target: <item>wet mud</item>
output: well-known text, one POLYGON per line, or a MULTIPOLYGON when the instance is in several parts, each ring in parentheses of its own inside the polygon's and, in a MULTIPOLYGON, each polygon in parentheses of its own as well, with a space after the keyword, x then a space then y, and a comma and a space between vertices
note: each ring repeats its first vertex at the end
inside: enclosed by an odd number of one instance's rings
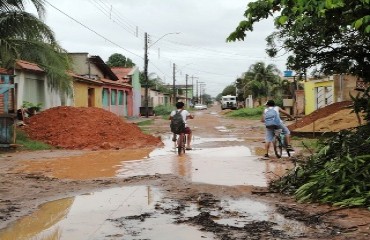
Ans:
POLYGON ((266 187, 270 180, 281 176, 296 164, 296 160, 290 158, 262 160, 261 155, 263 144, 263 129, 258 121, 227 119, 213 109, 195 112, 196 117, 191 123, 194 134, 193 150, 180 157, 176 155, 168 130, 168 121, 157 118, 154 126, 148 126, 146 130, 161 138, 165 147, 154 149, 133 149, 102 151, 71 151, 57 150, 28 153, 3 154, 0 158, 0 239, 123 239, 127 240, 148 239, 156 240, 221 239, 233 240, 248 239, 370 239, 370 212, 365 209, 341 209, 325 205, 296 203, 291 197, 269 192, 266 187))

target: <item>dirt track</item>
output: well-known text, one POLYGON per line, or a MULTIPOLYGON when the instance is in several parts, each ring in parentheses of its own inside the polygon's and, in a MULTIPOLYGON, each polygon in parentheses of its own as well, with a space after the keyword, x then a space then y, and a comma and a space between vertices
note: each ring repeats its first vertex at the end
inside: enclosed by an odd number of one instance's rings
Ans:
MULTIPOLYGON (((133 159, 141 159, 148 155, 152 149, 133 150, 87 151, 58 150, 27 153, 23 152, 2 154, 0 158, 0 229, 5 228, 8 224, 24 215, 34 212, 40 204, 54 200, 120 186, 150 185, 162 189, 165 193, 166 197, 181 204, 167 208, 160 206, 156 208, 156 212, 178 215, 178 224, 188 224, 193 225, 205 232, 214 233, 214 239, 362 239, 368 239, 370 232, 370 212, 365 209, 345 209, 341 210, 316 204, 298 204, 291 198, 268 192, 265 188, 246 185, 242 186, 222 186, 189 182, 183 176, 174 174, 159 174, 135 176, 117 179, 114 175, 117 169, 113 168, 118 162, 133 159), (223 210, 219 200, 224 198, 237 199, 246 197, 275 206, 278 212, 286 217, 301 222, 309 228, 303 235, 293 236, 273 229, 272 222, 266 221, 251 222, 242 227, 234 227, 215 222, 211 212, 223 210), (204 211, 195 217, 191 218, 181 218, 182 209, 193 203, 197 203, 204 211), (107 169, 103 176, 100 169, 107 169)), ((257 160, 263 145, 263 127, 259 121, 234 120, 223 118, 217 107, 210 110, 197 112, 195 118, 190 123, 196 135, 209 137, 232 136, 244 139, 243 144, 252 149, 253 154, 257 160), (220 130, 219 126, 225 127, 220 130)), ((154 126, 148 126, 146 130, 158 136, 168 132, 168 121, 156 117, 154 126)), ((194 142, 194 148, 216 148, 229 143, 209 142, 194 142)), ((231 213, 227 213, 237 217, 239 222, 245 217, 240 213, 231 213)), ((137 217, 143 220, 150 216, 143 215, 137 217)), ((272 163, 277 164, 278 160, 270 159, 272 163)), ((116 224, 122 224, 119 219, 115 219, 116 224)), ((287 163, 279 160, 284 165, 287 163)))

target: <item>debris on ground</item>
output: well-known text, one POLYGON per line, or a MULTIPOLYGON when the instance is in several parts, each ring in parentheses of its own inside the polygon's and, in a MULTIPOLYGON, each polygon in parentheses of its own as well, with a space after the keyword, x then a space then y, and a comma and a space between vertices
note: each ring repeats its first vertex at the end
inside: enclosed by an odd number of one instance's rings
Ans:
POLYGON ((28 119, 24 129, 31 139, 41 141, 53 146, 68 149, 90 149, 94 150, 103 149, 111 149, 132 148, 149 147, 162 145, 160 138, 145 134, 134 124, 127 122, 113 113, 100 108, 88 107, 68 107, 65 106, 48 109, 28 119))

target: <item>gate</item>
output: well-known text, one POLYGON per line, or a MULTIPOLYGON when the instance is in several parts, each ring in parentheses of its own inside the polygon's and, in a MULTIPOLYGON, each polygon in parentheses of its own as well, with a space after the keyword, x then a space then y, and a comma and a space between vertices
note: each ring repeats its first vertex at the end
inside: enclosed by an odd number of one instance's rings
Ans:
POLYGON ((14 89, 14 84, 10 83, 13 76, 6 74, 0 73, 0 147, 10 147, 10 145, 15 143, 15 124, 16 116, 14 106, 15 97, 11 89, 14 89))

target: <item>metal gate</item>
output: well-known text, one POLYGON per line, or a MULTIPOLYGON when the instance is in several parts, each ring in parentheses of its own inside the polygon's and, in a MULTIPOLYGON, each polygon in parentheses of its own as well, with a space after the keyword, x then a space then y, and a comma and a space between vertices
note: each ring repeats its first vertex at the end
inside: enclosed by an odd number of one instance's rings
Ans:
POLYGON ((316 87, 316 109, 318 109, 324 107, 333 103, 333 87, 329 86, 330 87, 316 87))

